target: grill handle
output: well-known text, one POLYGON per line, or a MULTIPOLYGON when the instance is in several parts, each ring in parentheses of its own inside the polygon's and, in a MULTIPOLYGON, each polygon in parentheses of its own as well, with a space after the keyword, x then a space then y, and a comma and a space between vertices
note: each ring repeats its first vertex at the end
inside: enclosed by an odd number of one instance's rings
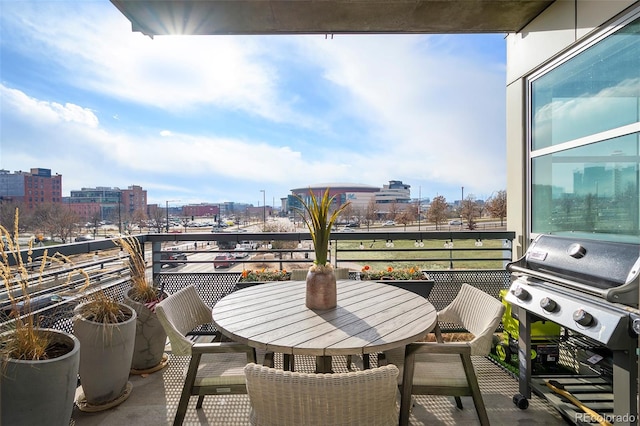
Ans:
POLYGON ((569 280, 553 275, 536 271, 518 266, 513 263, 507 265, 507 269, 511 272, 518 272, 546 281, 550 281, 569 288, 580 290, 584 292, 604 298, 606 298, 606 291, 599 291, 595 288, 575 281, 569 280))

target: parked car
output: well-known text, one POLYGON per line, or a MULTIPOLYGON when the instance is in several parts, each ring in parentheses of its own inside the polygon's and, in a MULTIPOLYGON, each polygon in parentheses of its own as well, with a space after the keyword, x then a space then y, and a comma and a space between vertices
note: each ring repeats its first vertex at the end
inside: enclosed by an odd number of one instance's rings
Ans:
POLYGON ((169 267, 174 267, 178 266, 178 264, 182 263, 186 263, 187 259, 187 255, 185 253, 177 251, 173 251, 171 252, 165 252, 161 253, 161 262, 163 262, 163 267, 165 264, 169 267))
POLYGON ((232 256, 235 258, 233 259, 242 259, 247 258, 249 257, 249 253, 244 249, 240 247, 236 248, 235 248, 233 254, 232 252, 232 256))
POLYGON ((232 266, 235 262, 235 258, 232 256, 228 254, 220 254, 215 257, 213 262, 214 266, 215 269, 224 268, 228 268, 232 266))
POLYGON ((250 250, 256 250, 257 248, 257 244, 253 241, 242 241, 237 244, 236 245, 235 249, 250 250))
POLYGON ((75 242, 79 242, 92 241, 94 240, 93 236, 89 235, 79 235, 75 238, 75 242))
POLYGON ((449 220, 449 225, 455 225, 459 226, 463 224, 463 222, 459 220, 451 220, 450 222, 449 220))
POLYGON ((395 226, 395 221, 390 220, 383 222, 383 226, 395 226))

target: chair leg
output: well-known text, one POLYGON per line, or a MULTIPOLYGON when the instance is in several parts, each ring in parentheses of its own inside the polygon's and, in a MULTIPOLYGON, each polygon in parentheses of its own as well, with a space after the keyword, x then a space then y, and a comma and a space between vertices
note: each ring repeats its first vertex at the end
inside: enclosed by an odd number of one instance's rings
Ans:
POLYGON ((205 395, 199 395, 198 398, 196 406, 196 409, 201 409, 203 404, 204 396, 205 395))
POLYGON ((366 370, 370 369, 370 354, 363 354, 362 359, 363 357, 363 369, 366 370))
POLYGON ((292 354, 283 354, 283 370, 288 371, 295 371, 295 356, 292 354))
POLYGON ((400 389, 401 395, 399 419, 399 426, 406 426, 409 424, 409 420, 412 403, 412 396, 413 378, 415 367, 415 351, 410 350, 408 346, 405 351, 404 368, 402 383, 400 389))
POLYGON ((457 408, 461 410, 463 409, 462 400, 461 402, 461 397, 457 396, 455 397, 454 397, 457 408))
POLYGON ((274 353, 272 352, 266 352, 264 358, 263 365, 267 367, 274 368, 274 353))
POLYGON ((201 357, 201 354, 192 354, 182 392, 173 423, 174 426, 181 426, 183 422, 193 387, 196 378, 197 372, 201 357))
POLYGON ((477 379, 471 359, 471 357, 467 354, 461 355, 464 370, 471 392, 476 411, 482 426, 489 426, 490 424, 488 416, 480 390, 477 379))
MULTIPOLYGON (((365 370, 370 369, 370 355, 368 354, 364 354, 362 355, 363 365, 363 369, 365 370)), ((347 355, 346 360, 348 372, 352 370, 351 366, 352 366, 353 355, 347 355)))

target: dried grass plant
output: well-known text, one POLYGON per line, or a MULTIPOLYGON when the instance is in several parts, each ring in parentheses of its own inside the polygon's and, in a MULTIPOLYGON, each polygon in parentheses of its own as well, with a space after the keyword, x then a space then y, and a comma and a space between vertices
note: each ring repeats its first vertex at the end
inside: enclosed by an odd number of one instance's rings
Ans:
POLYGON ((3 362, 8 359, 27 360, 41 360, 54 358, 64 353, 64 349, 50 339, 47 334, 39 332, 41 322, 43 318, 41 314, 37 315, 32 304, 31 292, 43 283, 45 271, 53 265, 63 266, 68 270, 66 274, 64 284, 69 286, 79 275, 82 279, 83 285, 76 291, 81 291, 89 285, 89 277, 83 269, 74 268, 71 259, 57 252, 52 256, 48 256, 48 250, 44 250, 39 268, 35 273, 36 277, 30 277, 28 266, 32 261, 33 248, 31 239, 28 246, 26 263, 23 259, 19 239, 19 212, 16 208, 14 219, 14 227, 13 232, 9 232, 4 226, 0 225, 0 236, 4 243, 4 249, 1 254, 0 273, 10 303, 8 313, 0 314, 0 333, 2 337, 0 341, 0 354, 3 362))
POLYGON ((146 275, 146 264, 143 251, 139 240, 134 237, 130 236, 120 238, 114 242, 129 255, 128 264, 132 285, 132 290, 129 296, 134 300, 145 305, 150 308, 161 300, 161 291, 150 283, 146 275))
POLYGON ((91 299, 80 308, 80 314, 87 320, 107 325, 108 324, 114 324, 123 322, 131 318, 131 314, 128 310, 123 310, 121 304, 114 299, 110 297, 103 291, 97 291, 91 295, 91 299))

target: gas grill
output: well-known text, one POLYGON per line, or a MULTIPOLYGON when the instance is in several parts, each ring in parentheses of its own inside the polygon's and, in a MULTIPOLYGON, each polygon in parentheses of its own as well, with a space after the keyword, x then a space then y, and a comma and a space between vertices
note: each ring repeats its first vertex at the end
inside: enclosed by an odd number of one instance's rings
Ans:
POLYGON ((640 245, 546 235, 541 235, 532 242, 523 258, 506 266, 511 275, 511 285, 506 298, 519 320, 519 385, 521 396, 529 398, 531 393, 531 323, 540 319, 555 322, 564 328, 567 333, 587 339, 610 350, 612 354, 613 374, 613 411, 605 414, 620 420, 615 424, 637 424, 637 381, 638 373, 636 352, 640 328, 639 301, 640 245))

